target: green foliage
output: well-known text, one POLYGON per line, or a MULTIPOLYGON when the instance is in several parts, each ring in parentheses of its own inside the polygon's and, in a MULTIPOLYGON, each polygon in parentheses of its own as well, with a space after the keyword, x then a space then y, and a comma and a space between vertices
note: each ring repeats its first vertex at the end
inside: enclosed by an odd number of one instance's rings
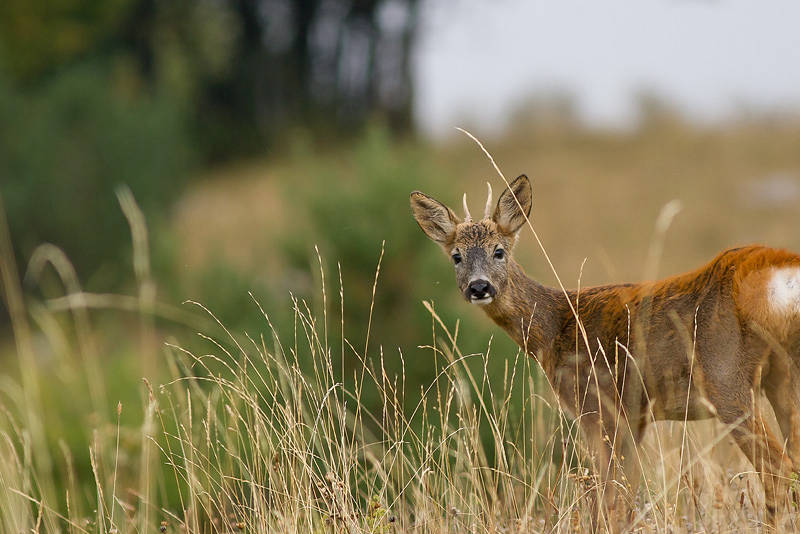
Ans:
MULTIPOLYGON (((258 312, 258 308, 248 294, 252 293, 257 299, 268 298, 271 294, 269 288, 261 282, 221 261, 216 261, 205 267, 198 277, 195 288, 187 290, 198 294, 192 299, 197 299, 217 316, 228 324, 235 324, 246 328, 251 332, 256 332, 262 330, 264 326, 264 319, 258 312)), ((288 295, 280 294, 280 300, 286 300, 288 295)))
POLYGON ((63 64, 71 62, 81 55, 106 44, 112 34, 122 32, 122 24, 134 0, 4 0, 0 5, 0 63, 17 79, 27 81, 63 64))
POLYGON ((387 510, 383 505, 379 496, 373 495, 369 500, 367 504, 367 512, 365 516, 365 527, 368 532, 378 534, 388 534, 391 530, 391 522, 395 522, 393 516, 389 516, 387 510))
POLYGON ((130 233, 114 194, 115 188, 122 183, 129 186, 152 223, 179 191, 192 157, 185 130, 181 105, 162 95, 126 90, 124 75, 107 81, 108 64, 92 63, 65 70, 39 89, 22 94, 0 78, 0 182, 11 228, 23 264, 32 249, 41 242, 52 242, 64 248, 82 275, 93 275, 104 265, 101 285, 113 287, 119 283, 126 250, 130 250, 130 233))
MULTIPOLYGON (((304 242, 300 251, 295 244, 289 244, 288 250, 298 267, 306 267, 311 245, 318 244, 324 258, 341 261, 343 281, 350 298, 358 301, 356 316, 348 318, 365 325, 369 308, 371 292, 383 240, 385 247, 379 282, 381 289, 378 308, 391 309, 395 321, 403 316, 397 308, 412 305, 406 297, 414 283, 413 276, 418 261, 428 250, 421 248, 417 227, 405 208, 413 179, 430 184, 434 173, 421 148, 409 146, 397 151, 385 128, 373 127, 354 148, 346 153, 344 165, 331 166, 304 156, 302 152, 295 157, 309 162, 302 182, 289 185, 294 190, 286 195, 299 205, 307 205, 311 240, 304 242)), ((329 277, 334 281, 338 275, 332 268, 329 277)))
POLYGON ((373 284, 379 259, 383 250, 370 334, 372 347, 376 348, 379 344, 394 352, 398 346, 405 348, 410 333, 421 326, 425 329, 424 308, 412 298, 419 263, 436 250, 423 246, 417 227, 406 208, 413 181, 431 183, 434 174, 423 150, 412 145, 397 150, 385 129, 373 127, 354 148, 346 152, 337 164, 331 165, 320 159, 311 158, 305 149, 296 150, 296 161, 308 162, 301 165, 303 179, 287 185, 286 197, 298 206, 304 206, 309 220, 299 221, 296 231, 284 241, 284 248, 295 269, 308 269, 310 259, 315 262, 313 245, 318 245, 321 255, 327 262, 326 276, 332 302, 338 301, 339 263, 346 296, 345 314, 346 336, 360 351, 364 346, 372 299, 373 284))

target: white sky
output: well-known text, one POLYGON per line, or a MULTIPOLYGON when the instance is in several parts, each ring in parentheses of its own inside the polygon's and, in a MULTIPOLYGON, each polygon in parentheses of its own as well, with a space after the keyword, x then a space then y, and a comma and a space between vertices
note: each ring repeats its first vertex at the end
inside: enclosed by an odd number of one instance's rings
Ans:
POLYGON ((692 116, 704 120, 720 119, 743 105, 774 110, 800 107, 800 1, 792 0, 428 0, 423 4, 422 25, 415 64, 416 88, 415 114, 423 131, 432 135, 449 135, 455 125, 468 124, 483 133, 497 132, 513 106, 539 93, 562 89, 575 96, 582 116, 591 123, 603 125, 626 125, 635 117, 634 95, 643 88, 662 96, 692 116))

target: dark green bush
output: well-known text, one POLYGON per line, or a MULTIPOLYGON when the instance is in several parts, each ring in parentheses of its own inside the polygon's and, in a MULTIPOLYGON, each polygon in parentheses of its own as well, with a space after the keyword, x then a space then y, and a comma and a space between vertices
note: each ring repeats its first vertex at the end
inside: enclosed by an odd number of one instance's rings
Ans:
POLYGON ((52 242, 64 249, 83 277, 94 276, 96 286, 115 287, 129 269, 130 233, 115 196, 115 188, 122 184, 129 185, 152 225, 177 193, 193 157, 184 126, 184 114, 180 104, 165 96, 154 94, 137 86, 134 80, 123 75, 113 75, 113 66, 103 63, 90 63, 67 68, 33 90, 21 90, 0 78, 0 186, 21 266, 25 264, 33 248, 43 242, 52 242))

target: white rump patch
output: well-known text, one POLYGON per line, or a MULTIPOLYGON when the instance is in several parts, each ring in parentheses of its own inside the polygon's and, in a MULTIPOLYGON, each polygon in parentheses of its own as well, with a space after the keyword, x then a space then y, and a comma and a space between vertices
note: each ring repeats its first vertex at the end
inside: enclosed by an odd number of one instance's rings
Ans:
POLYGON ((800 312, 800 268, 794 267, 787 267, 772 270, 774 271, 768 286, 768 294, 773 307, 778 311, 784 313, 800 312))

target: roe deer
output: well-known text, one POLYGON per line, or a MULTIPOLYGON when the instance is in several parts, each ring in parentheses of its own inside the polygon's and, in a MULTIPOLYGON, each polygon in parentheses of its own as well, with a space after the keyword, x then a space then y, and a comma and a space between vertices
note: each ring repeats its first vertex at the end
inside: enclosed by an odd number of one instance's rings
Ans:
POLYGON ((472 220, 464 198, 465 220, 460 219, 449 207, 418 191, 409 197, 413 214, 423 232, 440 246, 453 261, 459 290, 468 302, 478 305, 528 354, 538 360, 565 410, 578 419, 595 464, 602 500, 596 508, 595 526, 630 512, 630 499, 617 490, 625 480, 635 493, 639 475, 634 448, 651 420, 693 420, 715 416, 730 428, 732 436, 761 477, 770 521, 787 505, 792 474, 800 464, 800 319, 800 256, 784 250, 752 246, 727 250, 696 271, 653 282, 601 286, 569 291, 548 288, 529 278, 510 253, 531 210, 532 192, 528 178, 522 174, 505 189, 491 213, 491 185, 483 219, 472 220), (762 389, 773 406, 785 442, 779 441, 763 422, 757 403, 762 389))

